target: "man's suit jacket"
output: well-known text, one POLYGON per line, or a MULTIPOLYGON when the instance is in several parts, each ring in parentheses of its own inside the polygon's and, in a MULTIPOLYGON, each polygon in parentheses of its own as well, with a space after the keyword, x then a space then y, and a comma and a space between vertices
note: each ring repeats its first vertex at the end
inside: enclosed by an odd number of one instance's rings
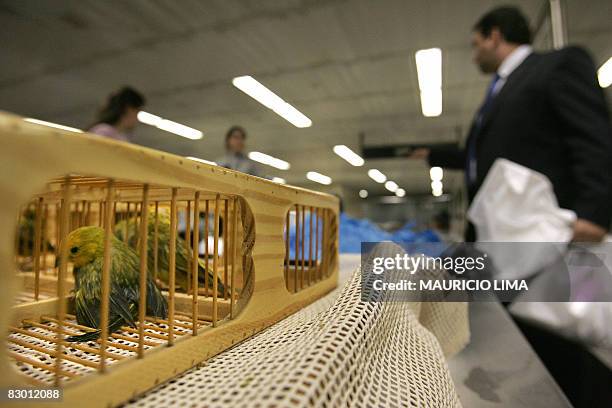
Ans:
MULTIPOLYGON (((578 217, 591 221, 608 229, 612 212, 612 133, 609 114, 603 92, 597 82, 595 66, 587 52, 577 47, 570 47, 543 54, 531 53, 509 76, 482 119, 482 126, 476 127, 473 123, 467 140, 476 142, 477 175, 475 184, 468 186, 468 197, 471 202, 496 158, 502 157, 523 165, 546 175, 551 181, 560 206, 575 211, 578 217)), ((466 150, 433 148, 429 157, 429 165, 462 169, 466 168, 466 150)))

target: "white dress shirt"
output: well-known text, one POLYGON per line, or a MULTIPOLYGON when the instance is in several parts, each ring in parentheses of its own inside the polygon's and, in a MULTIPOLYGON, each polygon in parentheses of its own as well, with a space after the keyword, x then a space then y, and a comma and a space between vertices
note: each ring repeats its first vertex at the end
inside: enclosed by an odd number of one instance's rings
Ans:
POLYGON ((503 60, 497 72, 500 78, 496 83, 493 90, 493 94, 497 94, 501 90, 505 83, 508 77, 533 51, 532 46, 524 44, 519 46, 503 60))

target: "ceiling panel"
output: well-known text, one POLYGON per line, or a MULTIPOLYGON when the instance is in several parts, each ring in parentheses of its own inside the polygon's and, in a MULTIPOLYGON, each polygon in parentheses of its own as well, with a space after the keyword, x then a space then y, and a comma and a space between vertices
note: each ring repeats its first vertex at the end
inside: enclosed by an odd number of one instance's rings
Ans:
MULTIPOLYGON (((410 192, 424 192, 430 190, 426 165, 402 160, 369 161, 364 168, 353 168, 332 153, 333 144, 346 144, 357 150, 360 133, 369 144, 461 141, 489 81, 472 65, 468 34, 479 15, 500 2, 489 0, 442 1, 368 0, 248 0, 236 1, 92 0, 43 2, 36 0, 4 0, 0 2, 0 56, 0 109, 80 127, 90 124, 99 105, 112 90, 127 83, 143 91, 148 98, 147 110, 203 130, 205 138, 194 142, 143 125, 136 131, 136 142, 179 154, 214 159, 223 153, 223 137, 228 126, 239 123, 249 130, 248 148, 276 155, 292 163, 292 169, 284 173, 270 168, 269 174, 282 176, 294 184, 314 187, 304 177, 307 170, 318 170, 346 187, 385 191, 366 176, 367 169, 376 166, 410 192), (444 113, 435 119, 421 116, 414 55, 419 48, 442 47, 444 113), (314 120, 311 129, 297 129, 232 86, 232 77, 250 73, 314 120)), ((588 46, 598 65, 612 55, 612 2, 601 0, 589 1, 589 7, 579 0, 566 1, 570 41, 588 46)), ((510 2, 521 6, 533 22, 538 16, 544 1, 522 0, 510 2)), ((444 183, 451 188, 461 185, 462 175, 449 173, 444 183)))

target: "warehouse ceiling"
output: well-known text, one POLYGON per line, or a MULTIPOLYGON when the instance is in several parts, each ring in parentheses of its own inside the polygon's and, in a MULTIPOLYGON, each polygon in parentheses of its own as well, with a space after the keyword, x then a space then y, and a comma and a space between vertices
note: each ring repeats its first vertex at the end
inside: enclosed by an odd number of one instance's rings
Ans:
MULTIPOLYGON (((359 134, 363 134, 367 144, 455 142, 462 139, 473 113, 482 98, 487 81, 470 62, 469 32, 478 15, 500 2, 479 0, 459 1, 259 0, 172 1, 18 0, 0 2, 1 47, 0 82, 0 109, 71 126, 86 127, 93 119, 97 108, 111 91, 128 83, 146 94, 148 111, 204 131, 204 139, 192 141, 143 125, 136 132, 137 143, 183 155, 213 160, 223 154, 223 136, 229 125, 240 124, 249 130, 248 149, 261 151, 291 162, 289 172, 269 168, 268 175, 282 177, 292 184, 318 188, 304 178, 310 169, 333 177, 334 184, 353 189, 365 188, 380 195, 385 190, 365 175, 368 168, 378 168, 410 193, 429 192, 429 175, 423 163, 400 160, 367 161, 365 167, 353 167, 331 152, 334 144, 345 144, 358 151, 359 134), (428 119, 421 115, 414 57, 415 50, 439 46, 443 53, 443 115, 428 119), (232 86, 232 77, 250 74, 312 119, 313 126, 305 129, 296 128, 232 86)), ((612 55, 612 1, 566 1, 570 42, 588 46, 598 66, 612 55)), ((535 24, 545 2, 526 0, 503 3, 517 3, 535 24)), ((461 175, 445 175, 445 190, 454 190, 461 184, 461 175)), ((548 34, 545 27, 538 36, 541 49, 546 46, 548 34)))

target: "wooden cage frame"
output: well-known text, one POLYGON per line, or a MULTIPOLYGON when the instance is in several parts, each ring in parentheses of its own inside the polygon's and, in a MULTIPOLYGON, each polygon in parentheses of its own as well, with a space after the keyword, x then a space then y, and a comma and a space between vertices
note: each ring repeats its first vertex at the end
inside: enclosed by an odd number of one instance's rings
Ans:
MULTIPOLYGON (((0 234, 0 328, 5 337, 15 317, 14 299, 19 290, 20 282, 15 272, 15 240, 13 233, 17 227, 17 215, 24 204, 45 188, 50 179, 76 174, 123 180, 127 179, 148 185, 159 185, 240 197, 250 209, 255 229, 255 239, 251 254, 254 268, 253 290, 246 304, 233 319, 224 321, 211 330, 203 330, 192 336, 185 336, 168 347, 159 347, 145 352, 144 357, 119 361, 103 373, 87 375, 70 382, 63 387, 63 401, 55 406, 81 406, 87 400, 87 406, 98 407, 114 406, 174 377, 239 342, 253 335, 321 297, 336 287, 338 275, 338 228, 339 200, 334 196, 291 186, 282 185, 260 178, 143 147, 110 140, 85 133, 81 134, 27 122, 15 115, 0 112, 0 136, 4 142, 0 154, 0 225, 4 226, 4 234, 0 234), (303 235, 305 210, 324 213, 327 220, 334 220, 331 242, 326 242, 332 256, 328 274, 304 287, 287 281, 289 272, 287 235, 289 212, 292 208, 303 209, 301 214, 303 235)), ((0 351, 0 387, 27 387, 32 386, 15 369, 7 350, 5 346, 0 351)), ((33 304, 28 313, 44 314, 50 307, 33 304)), ((302 255, 306 252, 302 241, 302 255)), ((300 268, 303 274, 304 260, 300 268)))

